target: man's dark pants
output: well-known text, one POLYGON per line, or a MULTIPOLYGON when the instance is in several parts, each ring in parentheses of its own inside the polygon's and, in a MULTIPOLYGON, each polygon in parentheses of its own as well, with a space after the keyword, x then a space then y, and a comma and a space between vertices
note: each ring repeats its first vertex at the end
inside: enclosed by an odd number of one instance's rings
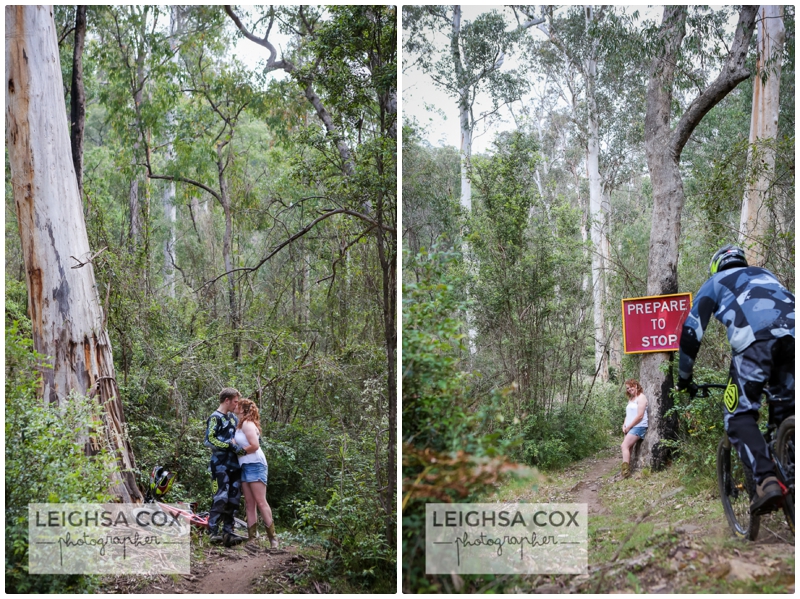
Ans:
POLYGON ((770 420, 777 425, 794 412, 794 337, 786 336, 773 339, 754 342, 742 352, 733 356, 731 364, 729 385, 725 392, 725 412, 724 417, 725 429, 743 461, 752 468, 756 482, 760 484, 766 477, 775 475, 774 466, 770 458, 765 440, 758 428, 757 423, 762 391, 766 387, 772 396, 770 400, 770 420))
POLYGON ((241 469, 235 455, 230 452, 212 455, 210 467, 212 478, 212 489, 214 493, 208 521, 210 534, 215 534, 218 530, 219 521, 222 520, 222 533, 233 533, 234 515, 238 508, 241 496, 241 469))

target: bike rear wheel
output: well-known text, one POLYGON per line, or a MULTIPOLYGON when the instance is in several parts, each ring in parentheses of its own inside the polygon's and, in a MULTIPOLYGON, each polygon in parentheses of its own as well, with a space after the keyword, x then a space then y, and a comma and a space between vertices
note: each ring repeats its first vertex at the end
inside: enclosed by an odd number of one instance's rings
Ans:
POLYGON ((794 516, 794 502, 795 480, 794 466, 795 462, 794 441, 795 429, 794 422, 795 418, 792 416, 783 421, 778 430, 776 438, 775 449, 776 455, 783 469, 784 482, 789 492, 784 500, 784 515, 793 535, 795 531, 794 516))
POLYGON ((750 514, 750 500, 755 494, 755 483, 750 469, 741 460, 726 434, 720 441, 717 452, 717 475, 720 495, 726 518, 732 531, 736 537, 744 539, 753 540, 757 538, 760 526, 760 516, 750 514))

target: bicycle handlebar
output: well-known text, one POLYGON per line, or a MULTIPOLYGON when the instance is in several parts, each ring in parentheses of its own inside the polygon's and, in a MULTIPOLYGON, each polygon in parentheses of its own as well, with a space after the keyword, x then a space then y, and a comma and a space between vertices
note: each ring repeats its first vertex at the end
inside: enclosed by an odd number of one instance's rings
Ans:
MULTIPOLYGON (((708 383, 704 384, 696 384, 697 390, 702 392, 699 397, 705 398, 709 397, 708 389, 727 389, 728 385, 724 384, 719 384, 708 383)), ((773 396, 765 384, 761 392, 768 400, 772 400, 773 396)), ((694 395, 692 395, 693 398, 698 395, 697 393, 694 395)))
MULTIPOLYGON (((696 385, 698 392, 703 391, 699 395, 703 398, 709 397, 708 389, 726 389, 728 385, 720 384, 707 383, 705 384, 698 384, 696 385)), ((698 394, 696 392, 695 396, 698 394)))

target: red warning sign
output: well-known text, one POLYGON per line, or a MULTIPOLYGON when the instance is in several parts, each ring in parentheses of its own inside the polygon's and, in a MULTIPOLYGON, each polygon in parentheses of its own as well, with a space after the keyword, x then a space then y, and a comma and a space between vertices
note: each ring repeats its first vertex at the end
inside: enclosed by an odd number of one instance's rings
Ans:
POLYGON ((691 309, 692 299, 691 293, 622 299, 624 354, 664 351, 677 351, 679 347, 680 334, 682 326, 691 309))

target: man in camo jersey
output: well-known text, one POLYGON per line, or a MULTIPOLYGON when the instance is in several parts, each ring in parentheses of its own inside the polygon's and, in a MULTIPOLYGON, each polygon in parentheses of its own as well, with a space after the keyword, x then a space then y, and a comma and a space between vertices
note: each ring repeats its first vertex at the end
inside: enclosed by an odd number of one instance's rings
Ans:
POLYGON ((732 353, 729 382, 724 397, 724 427, 743 462, 750 465, 757 485, 757 493, 751 504, 751 512, 756 514, 769 512, 782 506, 785 489, 777 478, 766 442, 757 425, 762 391, 766 385, 772 396, 770 403, 771 420, 778 424, 794 413, 795 297, 778 280, 774 274, 763 268, 748 266, 743 249, 727 244, 715 253, 710 264, 710 277, 698 291, 690 314, 684 323, 680 340, 678 389, 697 390, 691 383, 694 364, 704 332, 712 314, 725 326, 732 353))
POLYGON ((212 543, 224 542, 227 546, 232 543, 234 514, 238 508, 241 494, 241 471, 237 456, 245 454, 244 449, 235 444, 233 440, 238 422, 233 412, 240 397, 239 392, 233 388, 223 388, 219 396, 220 406, 208 417, 205 439, 205 445, 211 448, 210 470, 212 478, 213 500, 208 519, 210 539, 212 543), (220 519, 222 519, 222 533, 220 534, 218 527, 220 519))

